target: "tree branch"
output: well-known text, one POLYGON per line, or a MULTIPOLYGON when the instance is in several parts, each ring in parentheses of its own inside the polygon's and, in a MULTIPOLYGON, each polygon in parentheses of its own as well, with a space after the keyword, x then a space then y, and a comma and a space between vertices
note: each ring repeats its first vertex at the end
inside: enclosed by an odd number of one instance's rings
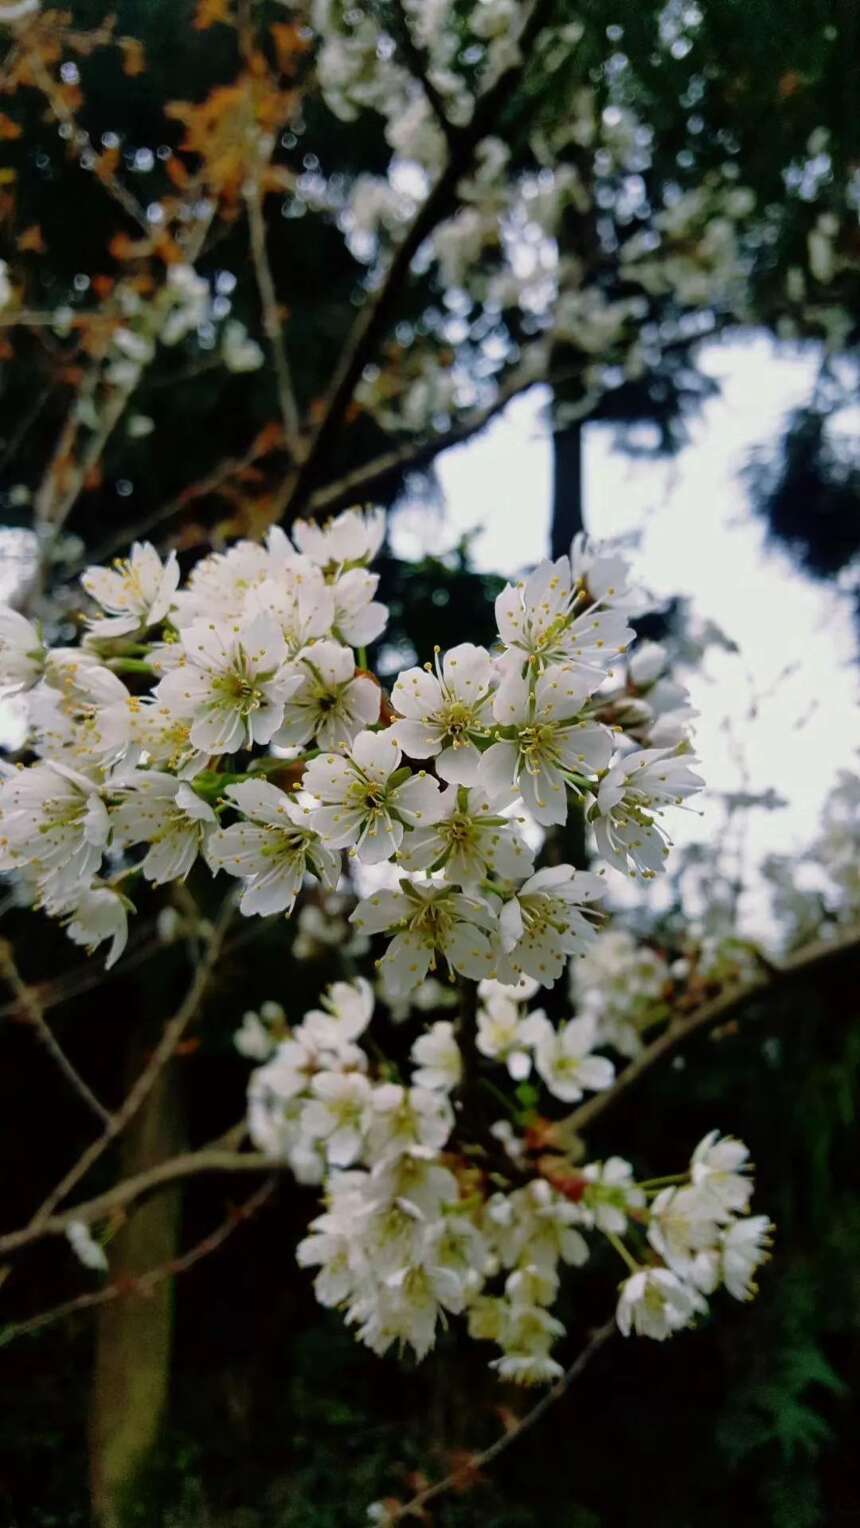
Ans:
POLYGON ((440 1481, 424 1489, 403 1505, 393 1508, 384 1521, 386 1526, 400 1522, 408 1516, 420 1516, 426 1505, 492 1463, 517 1441, 524 1433, 535 1425, 557 1401, 561 1399, 584 1370, 592 1358, 606 1343, 616 1329, 614 1316, 596 1330, 587 1344, 567 1370, 530 1410, 508 1431, 504 1433, 487 1450, 470 1456, 466 1462, 440 1481))
POLYGON ((131 1280, 126 1278, 80 1295, 40 1314, 9 1325, 0 1331, 0 1348, 18 1337, 34 1333, 72 1314, 132 1295, 147 1297, 163 1280, 178 1276, 220 1248, 239 1226, 251 1218, 272 1195, 276 1181, 273 1177, 266 1180, 243 1204, 231 1211, 221 1224, 184 1254, 131 1280))
POLYGON ((101 1104, 82 1077, 78 1073, 55 1038, 45 1019, 42 1004, 36 990, 24 981, 17 967, 12 946, 5 939, 0 941, 0 969, 8 984, 16 994, 14 1008, 34 1030, 48 1052, 73 1089, 93 1113, 107 1126, 111 1119, 109 1111, 101 1104))
POLYGON ((236 905, 236 892, 226 898, 208 941, 205 953, 196 970, 183 1002, 165 1027, 163 1034, 148 1063, 118 1110, 110 1116, 101 1135, 86 1149, 44 1201, 31 1222, 31 1228, 37 1228, 45 1224, 52 1212, 122 1131, 148 1095, 158 1075, 175 1051, 186 1029, 196 1016, 214 970, 236 905))
POLYGON ((0 1255, 15 1252, 46 1237, 63 1235, 72 1223, 91 1224, 134 1202, 153 1190, 178 1180, 209 1173, 271 1172, 281 1166, 263 1153, 242 1152, 214 1146, 176 1156, 119 1183, 110 1189, 61 1213, 46 1213, 26 1226, 0 1237, 0 1255))
POLYGON ((860 956, 860 927, 854 926, 835 940, 817 940, 805 946, 786 959, 782 965, 770 967, 755 979, 731 988, 700 1006, 687 1016, 670 1023, 620 1074, 612 1087, 591 1097, 567 1117, 565 1125, 579 1132, 585 1130, 660 1061, 675 1050, 697 1032, 732 1019, 757 998, 812 974, 844 957, 860 956))
MULTIPOLYGON (((362 309, 342 353, 324 408, 303 463, 287 482, 278 505, 278 515, 298 514, 309 497, 324 462, 328 460, 363 371, 387 328, 389 318, 408 276, 412 262, 419 248, 444 217, 456 195, 457 183, 469 168, 476 146, 490 131, 495 117, 510 95, 521 74, 521 62, 504 71, 477 102, 470 122, 457 135, 456 146, 393 256, 378 292, 362 309)), ((535 0, 518 39, 521 58, 526 58, 552 7, 553 0, 535 0)))
POLYGON ((285 347, 274 281, 266 245, 266 231, 259 168, 255 167, 254 173, 245 189, 245 201, 248 215, 251 252, 260 299, 264 329, 272 353, 280 408, 286 441, 295 460, 300 460, 302 446, 300 417, 285 347))
POLYGON ((448 117, 442 97, 430 77, 430 63, 426 50, 417 43, 412 32, 408 17, 402 0, 394 0, 392 9, 396 39, 410 73, 422 89, 437 122, 446 139, 450 154, 456 153, 460 131, 448 117))

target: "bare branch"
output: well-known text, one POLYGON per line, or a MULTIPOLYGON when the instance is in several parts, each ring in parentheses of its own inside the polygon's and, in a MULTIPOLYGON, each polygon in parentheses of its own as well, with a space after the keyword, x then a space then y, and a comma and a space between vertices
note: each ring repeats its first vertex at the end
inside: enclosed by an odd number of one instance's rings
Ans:
POLYGON ((98 1100, 82 1077, 78 1073, 55 1038, 45 1019, 41 1002, 36 990, 24 981, 17 967, 12 946, 5 939, 0 941, 0 971, 16 995, 15 1010, 22 1015, 34 1030, 53 1060, 77 1094, 104 1125, 108 1125, 111 1119, 110 1113, 98 1100))
POLYGON ((0 1255, 15 1252, 46 1237, 63 1235, 72 1223, 92 1224, 129 1205, 153 1190, 179 1180, 210 1173, 271 1172, 280 1166, 266 1155, 217 1147, 207 1147, 194 1152, 180 1154, 117 1184, 112 1188, 88 1201, 84 1201, 61 1213, 48 1213, 24 1227, 0 1237, 0 1255))
POLYGON ((736 1017, 758 997, 787 986, 845 957, 860 955, 860 928, 854 926, 836 939, 815 941, 805 946, 786 959, 782 965, 763 968, 760 976, 730 988, 684 1017, 671 1022, 620 1074, 612 1087, 590 1098, 567 1117, 566 1125, 577 1131, 585 1130, 660 1061, 675 1050, 697 1032, 736 1017))
POLYGON ((302 445, 300 417, 286 352, 274 281, 266 245, 266 232, 259 167, 256 167, 245 189, 245 201, 248 214, 251 252, 261 305, 264 329, 272 353, 279 401, 286 441, 295 460, 300 460, 302 445))
POLYGON ((31 1222, 31 1227, 37 1228, 43 1225, 56 1207, 85 1175, 132 1118, 148 1095, 158 1075, 174 1053, 186 1029, 196 1016, 214 970, 236 905, 236 893, 226 899, 208 940, 205 953, 198 966, 182 1004, 166 1025, 161 1038, 146 1066, 120 1107, 109 1119, 102 1134, 86 1149, 44 1201, 31 1222))
POLYGON ((397 1523, 409 1516, 420 1516, 427 1504, 474 1476, 476 1472, 491 1464, 537 1423, 556 1402, 562 1398, 582 1373, 592 1358, 606 1343, 616 1329, 614 1316, 595 1331, 589 1341, 566 1371, 529 1411, 508 1431, 504 1432, 492 1445, 482 1452, 471 1455, 467 1461, 440 1481, 424 1489, 403 1505, 393 1508, 385 1519, 386 1525, 397 1523))
POLYGON ((9 1325, 0 1331, 0 1346, 5 1346, 19 1336, 32 1334, 73 1314, 133 1295, 146 1298, 164 1280, 178 1276, 220 1248, 233 1232, 250 1219, 272 1195, 276 1181, 273 1177, 266 1180, 243 1204, 232 1210, 220 1225, 186 1252, 171 1261, 131 1279, 127 1278, 84 1293, 40 1314, 9 1325))

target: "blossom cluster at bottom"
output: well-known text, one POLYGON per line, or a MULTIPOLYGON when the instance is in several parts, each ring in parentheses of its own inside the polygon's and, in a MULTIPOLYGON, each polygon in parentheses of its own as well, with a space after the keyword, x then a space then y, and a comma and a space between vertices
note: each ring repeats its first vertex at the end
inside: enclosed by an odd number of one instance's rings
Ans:
MULTIPOLYGON (((492 1364, 501 1377, 526 1384, 549 1381, 563 1372, 552 1351, 565 1329, 554 1312, 563 1267, 584 1265, 598 1237, 610 1245, 626 1267, 616 1309, 620 1331, 664 1339, 707 1311, 707 1298, 723 1285, 738 1300, 752 1296, 754 1272, 766 1255, 772 1229, 766 1217, 748 1214, 752 1188, 746 1146, 713 1131, 700 1142, 686 1168, 660 1180, 637 1181, 632 1166, 621 1157, 581 1164, 550 1142, 564 1139, 543 1116, 492 1122, 483 1131, 471 1114, 463 1055, 453 1023, 438 1020, 414 1040, 410 1080, 401 1080, 390 1061, 374 1066, 360 1042, 374 1011, 371 985, 362 979, 331 985, 321 1005, 274 1043, 257 1017, 247 1015, 238 1042, 246 1054, 271 1055, 251 1074, 248 1128, 257 1147, 289 1165, 302 1183, 322 1186, 325 1204, 297 1251, 300 1265, 316 1269, 315 1291, 322 1305, 341 1309, 361 1340, 381 1355, 393 1345, 426 1356, 447 1318, 463 1315, 473 1338, 492 1341, 501 1351, 492 1364)), ((520 1025, 519 1046, 534 1049, 536 1070, 550 1095, 564 1100, 572 1096, 570 1071, 545 1064, 551 1021, 538 1015, 520 1025)), ((572 1053, 570 1061, 583 1088, 606 1087, 612 1078, 611 1066, 601 1058, 572 1053)), ((483 1053, 500 1067, 511 1057, 491 1053, 484 1020, 483 1053)), ((510 988, 506 1000, 517 1006, 525 994, 510 988)), ((498 1004, 499 992, 486 992, 484 1001, 498 1004)))

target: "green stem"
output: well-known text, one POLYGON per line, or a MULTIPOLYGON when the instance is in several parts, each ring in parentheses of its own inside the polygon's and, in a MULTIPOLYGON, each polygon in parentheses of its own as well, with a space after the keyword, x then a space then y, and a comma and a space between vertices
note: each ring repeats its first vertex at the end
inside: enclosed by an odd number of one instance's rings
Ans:
POLYGON ((688 1178, 689 1174, 686 1172, 682 1172, 639 1182, 637 1186, 645 1192, 653 1191, 657 1191, 665 1187, 685 1182, 688 1178))
POLYGON ((116 673, 135 673, 155 677, 155 671, 150 664, 140 659, 127 657, 109 659, 106 666, 116 673))
POLYGON ((632 1274, 639 1271, 639 1265, 622 1241, 615 1233, 609 1232, 605 1232, 606 1237, 615 1250, 625 1263, 632 1274))

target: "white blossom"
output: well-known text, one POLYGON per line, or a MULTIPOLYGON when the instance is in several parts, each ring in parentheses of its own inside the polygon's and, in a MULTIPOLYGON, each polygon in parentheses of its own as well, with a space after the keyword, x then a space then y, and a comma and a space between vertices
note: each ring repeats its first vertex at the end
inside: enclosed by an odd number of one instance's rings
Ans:
POLYGON ((416 988, 435 965, 440 954, 453 970, 474 981, 489 974, 495 964, 493 951, 485 930, 493 926, 493 914, 482 899, 459 893, 448 887, 423 887, 402 879, 400 891, 381 891, 361 900, 350 920, 359 931, 371 934, 394 928, 398 930, 380 963, 387 989, 396 996, 416 988))
POLYGON ((128 559, 118 559, 112 568, 90 566, 81 577, 81 583, 93 600, 109 613, 106 617, 89 620, 88 625, 90 636, 100 639, 114 639, 160 623, 165 619, 179 583, 180 573, 175 552, 171 552, 164 564, 152 544, 134 542, 128 559))
POLYGON ((733 1221, 723 1232, 720 1245, 720 1274, 727 1290, 736 1300, 747 1300, 752 1299, 757 1291, 753 1276, 758 1267, 768 1258, 774 1228, 766 1216, 745 1216, 733 1221))
POLYGON ((108 1260, 103 1246, 94 1238, 90 1226, 79 1220, 67 1224, 65 1233, 69 1243, 79 1260, 85 1267, 98 1272, 107 1272, 109 1267, 108 1260))
POLYGON ((498 968, 503 980, 514 982, 522 971, 550 987, 562 973, 569 956, 586 949, 595 934, 584 910, 605 893, 602 878, 587 872, 577 872, 569 864, 542 868, 526 881, 502 906, 499 918, 499 935, 504 953, 498 968))
POLYGON ((438 783, 423 771, 413 775, 409 770, 400 770, 401 752, 390 728, 380 732, 362 731, 355 737, 348 757, 329 752, 310 761, 303 781, 306 791, 322 804, 309 809, 308 821, 330 848, 351 848, 362 862, 372 865, 391 858, 402 844, 405 829, 434 821, 442 808, 438 783))
POLYGON ((40 677, 44 666, 45 652, 44 643, 36 626, 20 613, 9 606, 0 605, 0 696, 13 694, 30 688, 40 677))
POLYGON ((696 1315, 706 1309, 705 1302, 697 1291, 686 1285, 667 1268, 641 1268, 631 1275, 622 1286, 616 1314, 618 1326, 624 1336, 629 1336, 632 1330, 638 1335, 663 1340, 681 1328, 690 1324, 696 1315))
POLYGON ((163 677, 154 694, 175 716, 190 721, 190 739, 195 748, 212 754, 231 753, 258 743, 268 743, 283 721, 284 705, 301 683, 301 678, 288 666, 286 644, 272 617, 262 613, 227 629, 214 620, 196 621, 183 632, 184 662, 163 677))
POLYGON ((374 995, 370 984, 364 977, 357 977, 353 982, 339 981, 330 984, 322 998, 322 1007, 308 1012, 303 1020, 303 1028, 321 1048, 337 1052, 358 1039, 366 1030, 374 1011, 374 995))
POLYGON ((464 887, 478 884, 492 872, 505 879, 515 880, 530 874, 533 868, 532 856, 514 821, 501 813, 514 791, 492 795, 477 787, 449 786, 440 796, 435 821, 425 826, 417 826, 407 835, 399 857, 404 868, 410 872, 442 870, 448 880, 464 887))
POLYGON ((246 882, 239 908, 246 915, 288 912, 292 909, 308 870, 312 870, 326 886, 335 887, 341 870, 338 859, 308 826, 304 810, 270 782, 249 780, 226 787, 225 796, 241 811, 244 820, 213 833, 207 844, 207 857, 213 868, 224 870, 246 882))
POLYGON ((585 1089, 596 1091, 609 1087, 614 1079, 614 1067, 608 1059, 592 1054, 596 1039, 596 1023, 589 1015, 568 1021, 557 1028, 545 1019, 534 1049, 536 1068, 550 1092, 556 1097, 566 1102, 576 1102, 582 1097, 585 1089))
POLYGON ((564 823, 568 816, 567 789, 570 785, 579 796, 595 774, 608 766, 612 750, 611 736, 604 727, 583 722, 580 717, 589 686, 570 665, 554 665, 541 673, 533 687, 528 677, 514 673, 500 686, 494 701, 494 717, 508 735, 499 739, 483 754, 478 772, 480 783, 492 793, 515 784, 533 817, 541 824, 564 823))
POLYGON ((58 763, 40 763, 18 771, 0 783, 0 871, 24 868, 37 879, 42 894, 61 902, 89 883, 101 863, 110 830, 108 812, 96 782, 58 763))
POLYGON ((712 1207, 714 1215, 722 1220, 747 1210, 752 1191, 752 1185, 749 1175, 749 1150, 742 1142, 730 1137, 721 1137, 717 1130, 708 1133, 694 1150, 690 1165, 692 1183, 702 1191, 702 1196, 712 1207))
POLYGON ((381 695, 379 687, 371 678, 356 673, 354 656, 352 650, 330 640, 316 643, 300 657, 296 667, 297 677, 284 709, 282 723, 271 739, 276 746, 288 747, 301 745, 313 738, 321 749, 349 751, 361 731, 378 720, 381 695))
POLYGON ((412 1047, 411 1057, 417 1068, 413 1073, 413 1081, 416 1086, 432 1090, 450 1091, 457 1087, 462 1077, 462 1056, 454 1032, 454 1025, 449 1021, 436 1021, 428 1031, 417 1038, 412 1047))
POLYGON ((208 837, 217 824, 215 812, 188 784, 167 773, 153 770, 135 772, 124 777, 121 803, 111 809, 111 825, 115 841, 125 844, 149 843, 150 847, 141 865, 142 874, 155 885, 164 885, 171 881, 185 879, 200 852, 205 850, 208 837))
POLYGON ((666 834, 654 821, 653 813, 658 813, 668 804, 678 804, 701 788, 703 781, 689 768, 690 758, 664 749, 643 749, 628 755, 608 770, 601 782, 597 795, 597 816, 593 823, 598 852, 610 864, 621 871, 652 876, 661 870, 668 851, 666 834))
POLYGON ((392 703, 398 715, 391 728, 407 756, 418 759, 434 757, 438 776, 451 783, 470 784, 475 781, 480 757, 477 742, 488 737, 492 719, 491 698, 495 677, 490 655, 483 648, 465 642, 447 652, 440 662, 437 651, 435 673, 428 668, 411 668, 401 673, 392 689, 392 703))
POLYGON ((93 882, 90 886, 73 897, 68 897, 61 905, 55 900, 55 911, 60 912, 68 937, 91 953, 103 942, 110 940, 110 948, 105 960, 105 969, 110 969, 120 957, 127 943, 129 902, 117 889, 100 882, 93 882))

